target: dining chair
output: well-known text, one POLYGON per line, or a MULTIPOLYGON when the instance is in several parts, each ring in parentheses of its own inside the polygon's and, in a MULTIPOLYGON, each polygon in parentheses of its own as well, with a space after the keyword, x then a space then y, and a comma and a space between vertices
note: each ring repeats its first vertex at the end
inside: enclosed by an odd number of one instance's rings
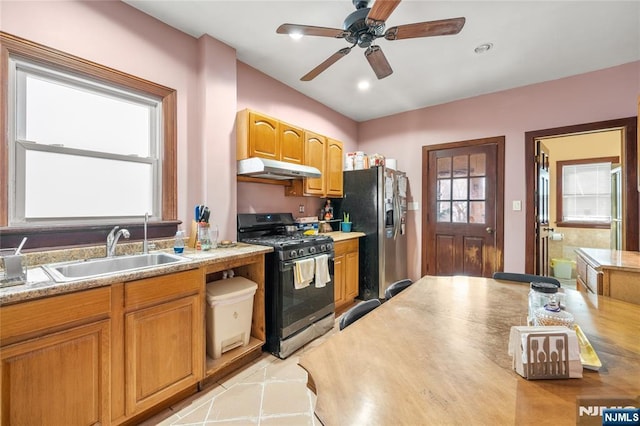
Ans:
POLYGON ((389 285, 385 291, 385 299, 388 300, 408 287, 414 282, 409 279, 404 279, 395 282, 389 285))
POLYGON ((493 279, 500 280, 506 280, 526 283, 537 282, 542 282, 554 284, 559 287, 561 287, 561 284, 559 280, 553 277, 535 275, 533 274, 518 273, 500 272, 495 272, 493 275, 493 279))
POLYGON ((379 299, 371 299, 366 301, 362 301, 344 313, 339 322, 339 329, 342 330, 368 313, 382 304, 379 299))

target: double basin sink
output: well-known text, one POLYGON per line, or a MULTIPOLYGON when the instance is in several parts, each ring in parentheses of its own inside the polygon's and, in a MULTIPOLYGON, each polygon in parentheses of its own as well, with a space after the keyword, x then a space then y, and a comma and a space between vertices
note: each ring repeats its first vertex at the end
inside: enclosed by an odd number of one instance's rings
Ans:
POLYGON ((55 282, 64 282, 101 277, 117 273, 130 272, 187 261, 190 259, 168 253, 157 252, 157 253, 130 255, 65 262, 43 265, 43 267, 55 282))

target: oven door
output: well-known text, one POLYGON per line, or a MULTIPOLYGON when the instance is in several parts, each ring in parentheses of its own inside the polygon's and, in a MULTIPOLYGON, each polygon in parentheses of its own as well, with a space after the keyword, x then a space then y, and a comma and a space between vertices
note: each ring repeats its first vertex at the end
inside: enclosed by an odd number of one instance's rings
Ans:
POLYGON ((280 282, 279 287, 279 304, 282 308, 281 326, 279 332, 279 338, 284 339, 307 327, 307 326, 329 314, 334 312, 334 254, 329 252, 328 267, 331 280, 323 287, 317 288, 313 282, 304 288, 296 289, 294 285, 294 261, 281 261, 279 269, 280 282))

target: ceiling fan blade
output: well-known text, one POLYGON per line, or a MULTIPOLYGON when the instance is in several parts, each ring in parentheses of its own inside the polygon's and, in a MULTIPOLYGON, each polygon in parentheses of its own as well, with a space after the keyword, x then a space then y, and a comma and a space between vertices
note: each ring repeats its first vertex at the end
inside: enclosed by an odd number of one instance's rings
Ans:
POLYGON ((376 45, 372 45, 366 49, 365 54, 368 61, 375 73, 378 79, 384 78, 392 74, 393 71, 390 65, 380 47, 376 45))
POLYGON ((317 36, 339 38, 345 38, 349 33, 341 29, 294 24, 290 24, 286 23, 279 26, 276 31, 279 34, 298 34, 306 36, 317 36))
POLYGON ((373 6, 369 12, 367 16, 367 21, 376 22, 382 22, 386 21, 391 14, 398 5, 401 0, 375 0, 373 6))
POLYGON ((351 47, 341 49, 328 58, 305 75, 299 80, 304 81, 309 81, 313 79, 321 73, 340 59, 345 56, 351 51, 351 47))
POLYGON ((463 17, 449 19, 409 24, 389 28, 386 32, 384 36, 387 40, 395 40, 413 38, 456 34, 460 32, 465 23, 465 18, 463 17))

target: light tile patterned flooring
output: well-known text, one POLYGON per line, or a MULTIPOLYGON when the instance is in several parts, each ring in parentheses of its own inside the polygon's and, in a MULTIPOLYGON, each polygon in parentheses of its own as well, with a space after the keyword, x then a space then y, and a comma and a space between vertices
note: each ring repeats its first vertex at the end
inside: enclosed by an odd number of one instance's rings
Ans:
POLYGON ((158 425, 167 426, 226 425, 241 426, 245 425, 276 426, 315 426, 321 424, 314 415, 315 395, 306 387, 307 379, 307 372, 297 365, 300 355, 305 351, 319 344, 338 330, 337 321, 335 327, 323 336, 311 342, 284 360, 263 352, 260 358, 248 366, 222 379, 213 386, 209 387, 143 423, 144 426, 158 425))

